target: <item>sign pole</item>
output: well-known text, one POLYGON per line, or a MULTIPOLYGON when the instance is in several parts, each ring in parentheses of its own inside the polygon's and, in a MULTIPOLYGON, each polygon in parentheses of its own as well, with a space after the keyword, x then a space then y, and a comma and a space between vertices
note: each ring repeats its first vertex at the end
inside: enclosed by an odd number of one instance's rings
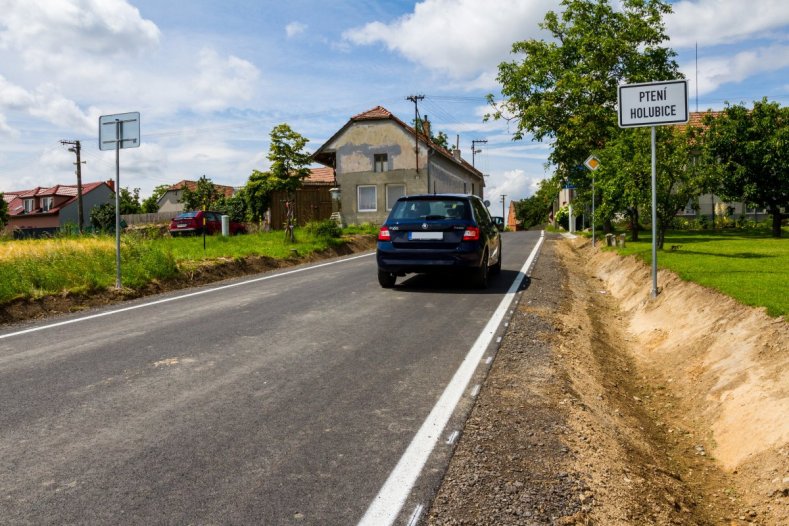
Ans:
POLYGON ((100 151, 115 149, 116 158, 115 197, 115 226, 116 248, 116 289, 122 288, 121 267, 120 234, 121 227, 120 208, 120 148, 139 147, 140 141, 140 116, 139 112, 122 114, 100 116, 99 121, 99 147, 100 151), (108 135, 114 131, 114 138, 108 135))
POLYGON ((122 121, 118 119, 115 120, 116 130, 116 158, 115 201, 115 211, 116 257, 116 289, 121 289, 122 285, 121 274, 120 230, 120 202, 119 165, 119 155, 122 139, 122 121))
POLYGON ((591 219, 592 227, 592 243, 593 249, 596 245, 595 244, 595 181, 594 172, 592 172, 592 215, 591 219))
POLYGON ((657 281, 657 195, 656 172, 656 127, 651 125, 651 174, 652 206, 652 284, 651 297, 656 298, 658 294, 657 281))
POLYGON ((687 82, 684 78, 676 80, 622 85, 618 86, 618 119, 620 128, 643 127, 651 126, 651 163, 652 217, 652 279, 651 298, 656 298, 658 294, 657 279, 657 194, 656 171, 656 126, 687 123, 689 119, 687 82))

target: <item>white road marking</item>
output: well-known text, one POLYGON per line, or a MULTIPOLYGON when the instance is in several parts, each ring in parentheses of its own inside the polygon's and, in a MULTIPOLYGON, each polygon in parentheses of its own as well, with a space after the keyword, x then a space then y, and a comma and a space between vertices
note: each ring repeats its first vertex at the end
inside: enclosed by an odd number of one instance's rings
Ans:
POLYGON ((296 269, 243 281, 173 297, 163 299, 105 312, 31 328, 2 335, 0 335, 0 340, 53 328, 77 323, 93 319, 109 316, 156 305, 180 300, 227 289, 250 284, 302 272, 309 270, 320 268, 374 255, 376 253, 370 253, 296 269))
POLYGON ((494 357, 490 356, 488 358, 487 356, 486 362, 485 360, 486 365, 490 365, 492 362, 494 357))
POLYGON ((409 526, 416 526, 418 523, 424 509, 424 507, 422 504, 418 504, 414 510, 407 524, 409 526))
POLYGON ((475 398, 479 393, 482 385, 478 384, 474 386, 471 392, 471 397, 475 398))
POLYGON ((455 429, 448 438, 446 444, 452 444, 456 441, 459 436, 459 431, 455 429))
POLYGON ((498 338, 497 336, 496 343, 501 343, 502 339, 502 338, 500 335, 498 338))
POLYGON ((438 441, 457 404, 462 397, 470 380, 474 374, 480 361, 515 297, 515 294, 535 259, 544 240, 544 231, 540 238, 491 318, 471 348, 434 407, 414 437, 406 450, 359 522, 359 526, 390 526, 397 518, 433 449, 438 441))

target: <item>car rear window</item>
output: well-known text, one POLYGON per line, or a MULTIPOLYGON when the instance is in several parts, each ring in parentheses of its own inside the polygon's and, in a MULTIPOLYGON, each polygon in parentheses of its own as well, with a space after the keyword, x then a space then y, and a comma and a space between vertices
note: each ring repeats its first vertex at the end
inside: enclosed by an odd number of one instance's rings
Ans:
POLYGON ((462 199, 445 199, 439 199, 401 200, 396 203, 391 213, 391 218, 395 220, 418 220, 433 219, 437 220, 446 219, 459 219, 468 220, 471 218, 469 208, 467 202, 462 199))
POLYGON ((186 212, 184 213, 179 214, 174 218, 177 219, 191 219, 196 217, 198 212, 186 212))

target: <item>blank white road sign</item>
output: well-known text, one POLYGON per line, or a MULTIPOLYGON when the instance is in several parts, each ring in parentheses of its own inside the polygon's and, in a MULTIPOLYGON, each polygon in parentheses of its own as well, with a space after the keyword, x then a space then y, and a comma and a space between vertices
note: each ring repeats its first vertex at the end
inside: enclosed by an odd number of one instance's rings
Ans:
POLYGON ((688 111, 688 94, 687 79, 680 80, 624 85, 618 87, 619 126, 624 128, 687 123, 689 118, 688 111))

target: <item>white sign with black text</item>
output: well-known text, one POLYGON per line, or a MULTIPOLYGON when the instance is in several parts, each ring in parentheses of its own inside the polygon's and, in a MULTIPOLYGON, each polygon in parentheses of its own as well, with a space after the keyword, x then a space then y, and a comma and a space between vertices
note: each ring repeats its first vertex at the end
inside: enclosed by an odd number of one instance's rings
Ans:
POLYGON ((687 79, 669 81, 626 85, 619 85, 618 93, 619 127, 632 127, 656 126, 671 124, 679 124, 688 122, 688 94, 687 79))

